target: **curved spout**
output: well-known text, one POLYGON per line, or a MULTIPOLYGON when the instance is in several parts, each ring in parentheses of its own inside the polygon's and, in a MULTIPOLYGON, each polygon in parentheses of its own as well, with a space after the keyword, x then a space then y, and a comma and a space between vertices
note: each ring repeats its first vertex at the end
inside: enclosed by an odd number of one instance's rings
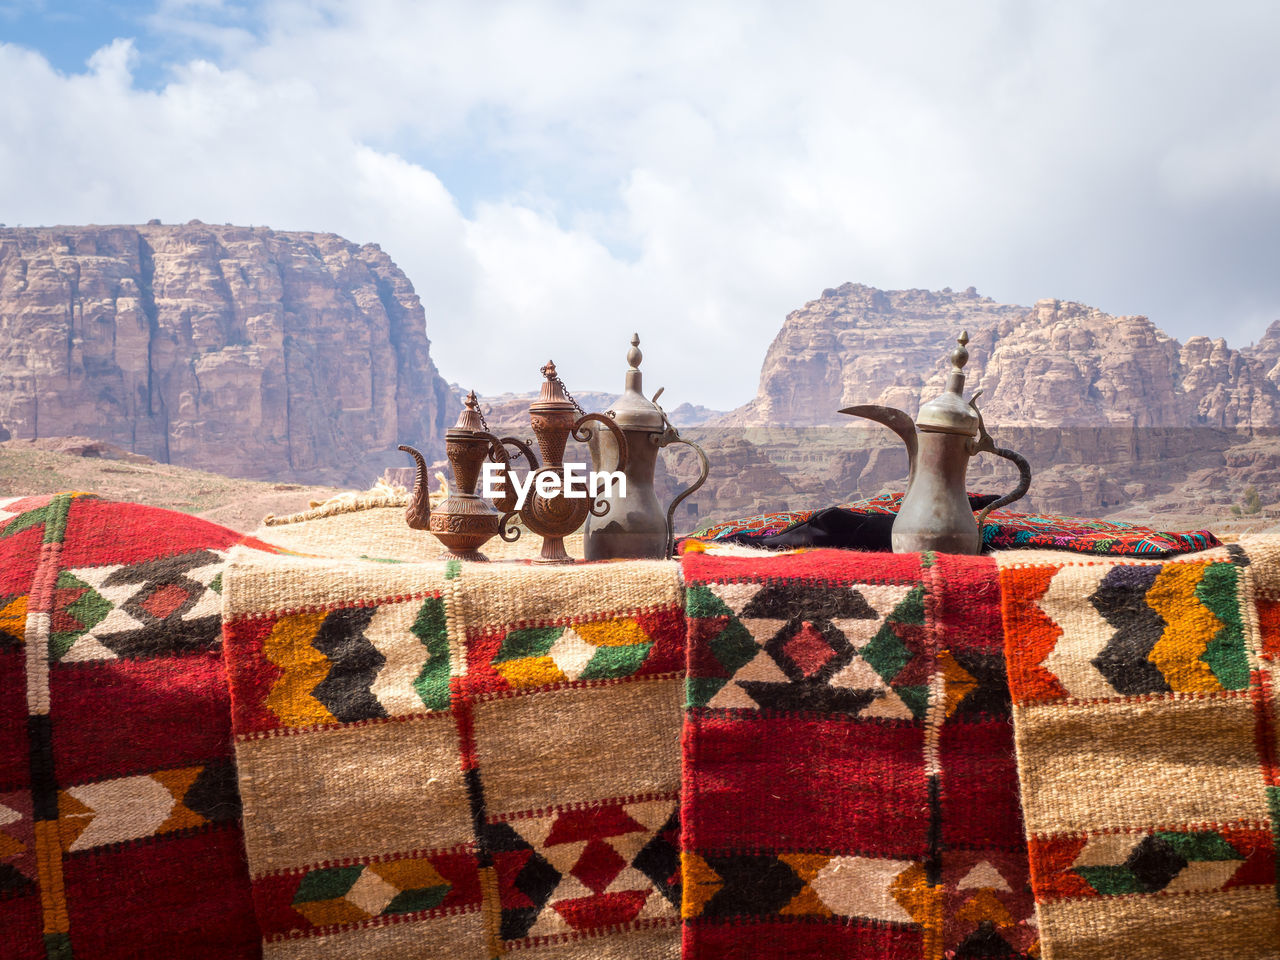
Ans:
POLYGON ((419 451, 406 445, 399 445, 398 449, 410 454, 416 463, 415 483, 411 499, 405 514, 406 522, 411 529, 422 530, 428 529, 431 512, 429 493, 428 468, 424 458, 419 451))
POLYGON ((878 422, 886 426, 901 438, 907 448, 909 464, 908 488, 913 480, 916 469, 918 444, 916 425, 912 418, 902 410, 881 405, 866 404, 844 408, 838 411, 842 414, 861 417, 878 422))

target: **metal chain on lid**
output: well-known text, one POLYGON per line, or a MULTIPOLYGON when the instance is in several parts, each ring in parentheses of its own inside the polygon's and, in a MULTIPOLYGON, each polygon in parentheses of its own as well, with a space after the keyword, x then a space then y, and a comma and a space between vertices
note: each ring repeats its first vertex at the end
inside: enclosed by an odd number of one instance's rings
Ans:
POLYGON ((567 399, 572 403, 574 407, 580 415, 586 415, 583 409, 569 391, 561 378, 557 375, 552 378, 552 381, 559 386, 567 399))

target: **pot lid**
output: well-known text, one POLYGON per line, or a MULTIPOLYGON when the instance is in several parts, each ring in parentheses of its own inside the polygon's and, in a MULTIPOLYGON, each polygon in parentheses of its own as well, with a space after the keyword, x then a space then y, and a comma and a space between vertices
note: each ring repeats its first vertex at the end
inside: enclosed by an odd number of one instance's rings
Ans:
POLYGON ((530 412, 549 412, 561 410, 574 411, 577 407, 576 403, 569 399, 566 395, 563 383, 557 374, 556 367, 553 360, 549 360, 540 370, 545 379, 541 386, 539 398, 530 405, 530 412))
POLYGON ((446 431, 446 438, 481 432, 488 432, 476 393, 471 389, 466 399, 463 408, 455 425, 446 431))
POLYGON ((969 342, 967 331, 963 331, 957 341, 959 345, 951 354, 952 369, 949 373, 944 391, 937 397, 921 406, 916 421, 917 428, 926 431, 976 436, 978 432, 978 417, 974 410, 962 397, 965 380, 963 368, 970 357, 965 345, 969 342))
POLYGON ((625 374, 624 391, 611 405, 609 412, 620 428, 660 431, 664 428, 664 419, 660 409, 644 396, 642 388, 642 372, 638 369, 643 357, 639 347, 639 334, 633 334, 627 356, 629 367, 625 374))

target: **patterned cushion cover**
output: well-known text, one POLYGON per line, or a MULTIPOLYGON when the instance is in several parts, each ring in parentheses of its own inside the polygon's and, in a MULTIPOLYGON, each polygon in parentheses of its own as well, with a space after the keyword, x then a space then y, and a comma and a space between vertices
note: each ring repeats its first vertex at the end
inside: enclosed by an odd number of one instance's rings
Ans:
MULTIPOLYGON (((997 510, 991 512, 982 530, 984 549, 989 550, 1026 549, 1051 549, 1093 554, 1158 557, 1205 550, 1222 544, 1210 531, 1164 532, 1120 521, 1051 516, 997 510)), ((792 530, 812 520, 820 510, 771 512, 719 523, 694 536, 706 542, 728 540, 751 545, 770 546, 766 539, 792 530)), ((892 493, 840 505, 836 508, 855 517, 893 516, 899 510, 903 493, 892 493)), ((884 549, 878 539, 840 545, 856 549, 884 549)), ((970 493, 971 505, 987 499, 970 493)), ((795 537, 787 545, 796 546, 795 537)))

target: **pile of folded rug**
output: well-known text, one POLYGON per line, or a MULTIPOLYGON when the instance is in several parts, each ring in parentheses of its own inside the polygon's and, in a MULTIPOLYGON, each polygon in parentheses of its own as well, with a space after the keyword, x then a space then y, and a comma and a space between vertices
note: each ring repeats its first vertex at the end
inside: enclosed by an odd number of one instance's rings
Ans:
POLYGON ((1280 933, 1275 857, 1280 810, 1275 669, 1280 652, 1280 541, 1262 538, 1159 559, 1020 549, 971 558, 808 549, 768 553, 713 541, 689 541, 680 563, 638 561, 568 567, 442 562, 376 532, 393 507, 298 517, 247 537, 183 515, 83 495, 0 502, 0 922, 7 957, 555 958, 761 957, 942 958, 1274 957, 1280 933))

